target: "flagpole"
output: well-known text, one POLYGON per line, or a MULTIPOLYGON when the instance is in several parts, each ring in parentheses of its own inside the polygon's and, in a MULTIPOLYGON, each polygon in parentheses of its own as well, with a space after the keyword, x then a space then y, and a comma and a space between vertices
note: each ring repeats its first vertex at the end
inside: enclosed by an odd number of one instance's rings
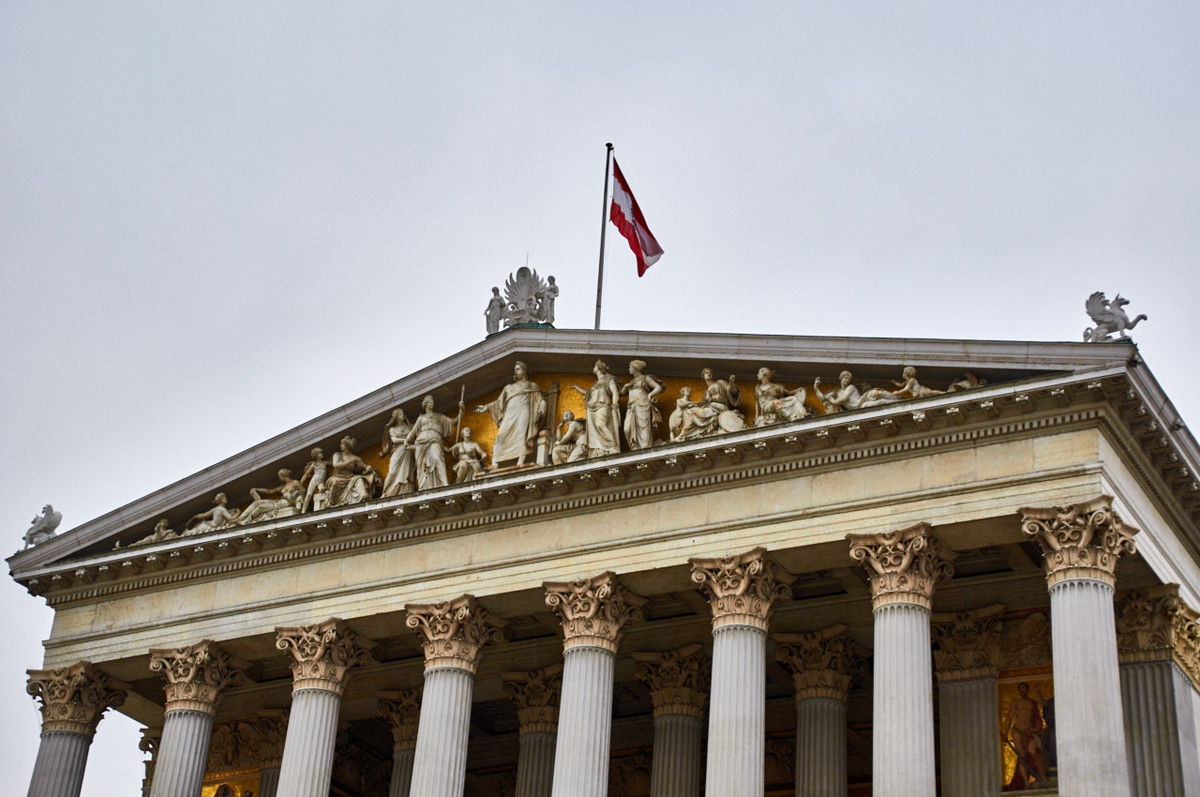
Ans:
POLYGON ((608 218, 608 199, 613 143, 606 143, 606 161, 604 187, 604 195, 602 199, 602 219, 596 301, 595 330, 600 330, 603 280, 605 253, 605 240, 608 218))

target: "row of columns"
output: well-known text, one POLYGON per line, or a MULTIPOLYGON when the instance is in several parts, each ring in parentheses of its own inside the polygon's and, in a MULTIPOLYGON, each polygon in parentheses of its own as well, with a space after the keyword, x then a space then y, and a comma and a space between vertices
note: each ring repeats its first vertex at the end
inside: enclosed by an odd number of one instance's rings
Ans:
MULTIPOLYGON (((733 556, 690 559, 693 582, 709 597, 713 638, 711 671, 695 649, 636 655, 638 676, 651 686, 654 701, 655 753, 652 790, 655 797, 698 795, 705 682, 709 685, 706 795, 724 797, 763 794, 766 643, 773 607, 789 597, 793 577, 758 548, 733 556)), ((1105 499, 1066 507, 1021 510, 1023 531, 1042 546, 1051 600, 1054 672, 1058 710, 1060 794, 1130 794, 1113 603, 1114 569, 1120 554, 1133 551, 1133 530, 1119 521, 1105 499)), ((564 633, 563 663, 531 674, 505 673, 505 692, 517 702, 521 718, 518 797, 602 797, 607 794, 614 662, 623 629, 641 616, 642 599, 607 572, 588 579, 545 583, 546 603, 558 614, 564 633)), ((926 797, 935 794, 931 604, 935 586, 952 575, 952 557, 925 523, 883 534, 848 535, 851 555, 869 574, 875 622, 873 789, 884 795, 926 797)), ((424 692, 385 695, 380 708, 392 723, 395 745, 391 796, 460 797, 464 791, 469 723, 475 675, 484 646, 501 639, 503 623, 466 594, 449 602, 406 605, 406 624, 421 636, 426 659, 424 692)), ((264 776, 260 797, 325 797, 329 792, 341 697, 352 669, 370 659, 366 643, 338 619, 316 625, 278 629, 277 646, 292 655, 293 701, 276 786, 264 776)), ((778 658, 794 675, 797 704, 797 795, 845 794, 845 727, 848 684, 861 665, 861 653, 838 627, 811 634, 776 636, 778 658)), ((150 797, 198 796, 219 696, 244 678, 221 649, 207 640, 191 647, 151 651, 151 667, 166 677, 166 712, 150 797)), ((58 674, 32 670, 29 691, 43 700, 43 738, 29 795, 77 797, 88 743, 103 710, 120 702, 126 688, 87 665, 77 665, 69 697, 57 697, 58 674), (58 718, 60 704, 69 705, 79 717, 58 718)), ((966 661, 970 650, 955 650, 953 631, 939 631, 938 652, 961 664, 938 662, 943 714, 964 724, 943 730, 943 794, 995 793, 999 784, 968 764, 994 758, 994 741, 977 738, 976 728, 995 728, 994 674, 966 661)), ((940 622, 939 627, 994 618, 987 613, 940 622)), ((1153 680, 1127 677, 1127 694, 1153 680)))

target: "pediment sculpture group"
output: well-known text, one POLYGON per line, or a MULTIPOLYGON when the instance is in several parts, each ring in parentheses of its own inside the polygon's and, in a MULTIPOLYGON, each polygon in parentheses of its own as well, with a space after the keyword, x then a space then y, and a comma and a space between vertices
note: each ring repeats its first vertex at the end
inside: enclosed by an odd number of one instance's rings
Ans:
MULTIPOLYGON (((663 418, 656 398, 666 390, 663 381, 648 373, 645 361, 635 359, 628 364, 629 382, 622 383, 602 360, 593 365, 594 382, 590 386, 570 385, 583 396, 586 412, 582 418, 566 410, 551 433, 543 434, 547 412, 547 399, 522 362, 515 362, 513 378, 494 400, 473 410, 490 415, 497 428, 490 456, 461 423, 466 407, 460 398, 457 418, 437 412, 431 394, 422 399, 421 412, 411 422, 402 408, 394 409, 385 426, 380 455, 389 459, 385 477, 355 453, 356 439, 343 437, 338 450, 327 460, 321 447, 311 449, 309 461, 298 479, 289 468, 278 471, 278 486, 251 489, 251 503, 240 509, 229 507, 225 493, 216 494, 213 507, 192 517, 181 532, 172 531, 166 518, 159 521, 152 534, 132 544, 139 545, 404 494, 475 480, 488 474, 550 464, 558 465, 662 445, 656 437, 663 418), (539 441, 545 441, 547 462, 539 461, 539 441)), ((868 408, 948 392, 921 386, 913 366, 907 366, 893 389, 855 385, 851 371, 841 371, 837 386, 826 390, 818 376, 811 387, 788 388, 774 381, 774 371, 760 367, 753 391, 753 419, 748 423, 742 408, 742 390, 735 375, 719 379, 711 368, 703 369, 704 392, 698 396, 686 385, 666 421, 670 443, 800 420, 815 413, 823 414, 868 408)), ((968 373, 947 387, 952 392, 985 384, 968 373)))

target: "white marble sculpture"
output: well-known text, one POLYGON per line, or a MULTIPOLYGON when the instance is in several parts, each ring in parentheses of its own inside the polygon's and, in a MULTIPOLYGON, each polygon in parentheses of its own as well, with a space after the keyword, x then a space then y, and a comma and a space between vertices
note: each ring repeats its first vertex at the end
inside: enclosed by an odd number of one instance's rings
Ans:
POLYGON ((693 389, 689 386, 683 386, 680 390, 680 396, 676 403, 676 408, 672 412, 668 420, 669 439, 673 441, 677 440, 682 429, 685 415, 688 409, 695 406, 695 402, 692 398, 693 389))
POLYGON ((736 375, 731 375, 728 380, 716 379, 712 369, 706 367, 701 373, 707 387, 701 400, 684 411, 682 427, 676 439, 687 440, 728 432, 740 431, 746 428, 744 416, 738 408, 741 401, 740 389, 736 382, 736 375))
POLYGON ((434 410, 435 401, 432 395, 425 395, 421 404, 423 412, 415 420, 404 443, 413 449, 417 489, 424 490, 448 485, 449 481, 445 458, 447 448, 444 442, 445 438, 452 437, 454 430, 454 422, 448 417, 434 410))
POLYGON ((494 401, 476 408, 476 413, 489 413, 498 427, 497 434, 493 445, 491 469, 495 469, 505 463, 514 462, 518 466, 525 465, 530 455, 534 453, 539 430, 546 413, 546 404, 543 394, 537 384, 528 379, 527 368, 523 362, 517 361, 514 366, 514 381, 505 387, 494 401))
POLYGON ((656 377, 643 373, 647 363, 641 360, 634 360, 629 363, 630 382, 620 391, 628 396, 624 428, 625 436, 629 450, 647 449, 653 445, 655 432, 661 421, 661 414, 657 406, 657 396, 663 392, 664 386, 656 377))
POLYGON ((188 536, 231 527, 236 523, 240 514, 239 510, 235 509, 230 510, 227 506, 227 496, 223 493, 218 493, 213 498, 214 505, 212 509, 200 513, 189 519, 181 536, 188 536))
POLYGON ((487 454, 480 445, 472 440, 472 434, 470 428, 462 429, 460 442, 450 447, 449 451, 455 460, 454 472, 456 484, 474 480, 483 475, 485 470, 484 462, 487 458, 487 454))
POLYGON ((756 412, 753 426, 758 427, 802 419, 809 414, 805 406, 806 390, 803 386, 792 391, 772 381, 774 373, 771 369, 764 367, 759 369, 757 376, 759 384, 755 388, 756 412))
POLYGON ((547 277, 547 284, 542 294, 541 307, 541 316, 546 324, 553 324, 555 319, 555 306, 556 300, 559 294, 559 289, 552 274, 547 277))
POLYGON ((588 449, 589 458, 620 453, 620 421, 619 400, 622 390, 622 384, 610 374, 608 367, 603 361, 597 360, 593 369, 596 380, 591 387, 586 390, 578 385, 572 385, 572 388, 584 396, 587 413, 586 418, 588 449))
POLYGON ((814 381, 814 390, 816 395, 823 403, 827 413, 849 410, 861 409, 893 403, 913 398, 922 398, 941 394, 945 391, 924 387, 916 378, 916 367, 906 366, 902 372, 903 381, 892 381, 897 389, 859 387, 852 384, 853 376, 850 371, 844 369, 839 375, 839 386, 826 393, 820 387, 821 381, 818 376, 814 381))
POLYGON ((402 408, 396 408, 385 426, 380 456, 390 456, 388 472, 383 486, 382 497, 392 497, 413 492, 414 470, 414 456, 413 449, 405 443, 412 428, 402 408))
POLYGON ((839 386, 828 392, 822 390, 820 377, 815 377, 813 385, 815 394, 823 403, 826 413, 830 413, 858 409, 862 399, 862 395, 858 387, 852 384, 853 374, 848 370, 843 370, 839 375, 839 386))
POLYGON ((486 326, 488 336, 499 332, 501 324, 505 320, 507 304, 500 294, 499 287, 492 287, 492 296, 485 311, 486 326))
POLYGON ((356 504, 373 498, 380 485, 379 474, 352 451, 357 441, 348 435, 340 440, 339 451, 335 452, 331 460, 331 471, 324 485, 326 506, 333 507, 356 504))
POLYGON ((42 513, 34 517, 29 528, 24 536, 24 549, 36 546, 53 538, 62 519, 61 513, 54 510, 52 505, 48 504, 43 507, 42 513))
MULTIPOLYGON (((132 543, 128 547, 132 547, 160 542, 178 538, 180 536, 170 528, 169 521, 165 518, 161 518, 154 527, 153 532, 149 535, 132 543)), ((122 548, 119 542, 115 545, 115 549, 122 548)))
POLYGON ((1148 315, 1140 314, 1131 321, 1123 308, 1129 301, 1118 294, 1110 304, 1103 292, 1093 292, 1085 303, 1085 309, 1097 326, 1084 329, 1083 338, 1086 343, 1111 342, 1113 333, 1118 333, 1121 339, 1128 338, 1127 331, 1132 330, 1140 321, 1148 320, 1148 315))
POLYGON ((553 275, 544 280, 535 271, 523 266, 514 275, 510 274, 505 283, 503 299, 498 288, 493 287, 492 296, 484 313, 488 335, 496 334, 500 329, 501 321, 505 327, 527 325, 553 325, 556 300, 560 292, 553 275))
POLYGON ((563 413, 562 420, 556 432, 556 439, 551 452, 553 464, 560 465, 585 459, 588 455, 588 444, 587 431, 584 422, 577 420, 572 412, 568 410, 563 413))
POLYGON ((299 481, 293 478, 291 470, 285 468, 278 471, 280 486, 271 488, 253 488, 249 491, 253 502, 242 510, 237 521, 237 525, 245 525, 256 522, 294 515, 298 513, 303 502, 304 488, 299 481))
POLYGON ((323 450, 319 447, 314 447, 310 452, 311 460, 306 466, 301 478, 301 484, 305 487, 306 491, 301 508, 301 512, 306 512, 312 509, 324 509, 324 486, 329 470, 329 462, 324 459, 323 450), (321 502, 316 501, 318 495, 322 496, 321 502))

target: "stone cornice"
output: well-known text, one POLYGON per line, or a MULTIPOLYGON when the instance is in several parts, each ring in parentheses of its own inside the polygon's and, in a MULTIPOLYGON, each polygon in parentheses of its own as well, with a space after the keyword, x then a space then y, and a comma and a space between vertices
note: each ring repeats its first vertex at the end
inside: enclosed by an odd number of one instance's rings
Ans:
POLYGON ((630 655, 636 662, 635 675, 650 688, 654 716, 673 715, 683 715, 703 719, 711 675, 711 661, 703 654, 701 644, 692 644, 678 650, 663 652, 634 652, 630 655))
POLYGON ((387 722, 392 732, 394 747, 394 751, 415 749, 420 716, 421 689, 414 689, 402 691, 379 693, 378 711, 387 722))
POLYGON ((228 654, 209 639, 192 645, 179 648, 150 650, 150 671, 160 672, 167 682, 165 711, 188 710, 215 715, 218 703, 227 688, 239 686, 245 679, 244 672, 233 665, 228 654))
POLYGON ((333 618, 313 625, 276 628, 276 648, 292 655, 293 690, 316 689, 342 695, 352 668, 371 662, 367 644, 339 618, 333 618))
POLYGON ((500 674, 504 682, 502 688, 504 695, 517 704, 520 734, 535 733, 556 733, 561 693, 563 664, 558 663, 548 667, 525 673, 507 672, 500 674))
POLYGON ((65 731, 91 736, 106 710, 123 705, 130 686, 105 674, 89 662, 82 662, 71 666, 50 670, 27 670, 29 680, 25 690, 41 703, 42 731, 65 731))
POLYGON ((713 615, 713 631, 728 625, 746 625, 766 631, 775 603, 791 600, 790 586, 796 578, 769 558, 765 549, 759 547, 739 554, 709 558, 689 558, 689 563, 692 567, 691 580, 707 595, 713 615))
POLYGON ((564 634, 564 650, 585 646, 600 647, 615 653, 618 647, 623 628, 628 624, 642 619, 642 607, 648 600, 627 590, 611 571, 590 578, 564 582, 544 582, 545 602, 559 618, 564 634))
POLYGON ((1087 502, 1058 507, 1036 508, 1027 507, 1020 509, 1023 532, 1037 541, 1043 552, 1048 585, 1052 587, 1066 579, 1092 579, 1102 581, 1113 587, 1115 583, 1115 569, 1120 555, 1136 553, 1133 537, 1139 530, 1123 523, 1111 507, 1111 496, 1100 496, 1087 502))
POLYGON ((937 678, 942 681, 971 679, 998 676, 1000 664, 1000 642, 1002 631, 1000 616, 1005 608, 997 604, 976 610, 949 614, 933 614, 932 621, 933 654, 937 678))
POLYGON ((850 557, 863 565, 869 575, 873 606, 876 610, 889 604, 908 603, 931 609, 933 590, 937 584, 952 577, 954 553, 944 548, 927 523, 919 523, 904 529, 874 534, 849 534, 850 557))
POLYGON ((422 604, 406 604, 406 625, 420 636, 425 654, 425 668, 450 667, 476 672, 482 648, 489 643, 503 641, 502 628, 507 624, 478 604, 473 595, 463 595, 450 601, 422 604))
POLYGON ((865 673, 865 651, 853 640, 845 635, 846 626, 840 624, 819 631, 800 634, 773 634, 772 638, 777 642, 776 659, 792 674, 796 701, 813 698, 828 698, 847 703, 849 690, 853 680, 865 673))
POLYGON ((1189 606, 1179 597, 1179 587, 1175 584, 1166 584, 1116 595, 1116 621, 1119 657, 1122 663, 1167 659, 1175 661, 1191 681, 1196 689, 1200 689, 1200 614, 1189 606))

